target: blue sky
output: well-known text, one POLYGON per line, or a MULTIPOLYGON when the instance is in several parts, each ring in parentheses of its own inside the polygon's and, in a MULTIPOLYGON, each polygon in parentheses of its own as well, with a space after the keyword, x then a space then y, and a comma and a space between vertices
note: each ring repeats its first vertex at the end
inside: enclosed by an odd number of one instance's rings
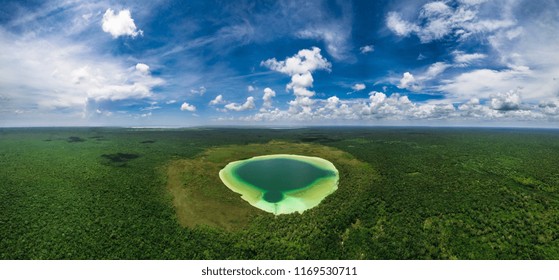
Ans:
POLYGON ((72 0, 50 1, 1 1, 0 22, 0 126, 64 126, 68 125, 165 126, 230 125, 426 125, 559 127, 559 0, 355 1, 88 1, 72 0))

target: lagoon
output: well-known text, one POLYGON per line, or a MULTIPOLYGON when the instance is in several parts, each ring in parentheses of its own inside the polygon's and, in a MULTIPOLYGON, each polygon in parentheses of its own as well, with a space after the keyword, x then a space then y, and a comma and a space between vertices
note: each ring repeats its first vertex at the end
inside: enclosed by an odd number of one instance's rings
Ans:
POLYGON ((258 208, 276 215, 297 212, 303 212, 318 205, 324 198, 332 193, 337 189, 339 176, 338 171, 332 163, 322 158, 296 155, 279 154, 253 157, 249 159, 232 162, 222 169, 219 174, 222 181, 229 189, 240 194, 243 199, 258 208))

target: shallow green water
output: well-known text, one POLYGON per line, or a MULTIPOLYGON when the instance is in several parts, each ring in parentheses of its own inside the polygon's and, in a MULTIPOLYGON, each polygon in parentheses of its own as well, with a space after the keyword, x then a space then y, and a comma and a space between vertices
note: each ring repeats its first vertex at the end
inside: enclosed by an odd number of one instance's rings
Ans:
POLYGON ((241 198, 258 208, 276 215, 297 212, 301 213, 316 206, 327 196, 337 190, 339 177, 338 171, 332 163, 322 158, 287 154, 277 154, 253 157, 249 159, 231 162, 218 172, 222 182, 231 190, 241 194, 241 198))
POLYGON ((332 171, 319 168, 314 165, 299 160, 284 158, 273 158, 260 160, 250 161, 238 166, 234 171, 234 175, 239 179, 255 187, 260 189, 264 192, 263 199, 269 202, 274 203, 281 201, 284 197, 285 192, 301 189, 308 187, 314 182, 319 179, 337 175, 332 171))

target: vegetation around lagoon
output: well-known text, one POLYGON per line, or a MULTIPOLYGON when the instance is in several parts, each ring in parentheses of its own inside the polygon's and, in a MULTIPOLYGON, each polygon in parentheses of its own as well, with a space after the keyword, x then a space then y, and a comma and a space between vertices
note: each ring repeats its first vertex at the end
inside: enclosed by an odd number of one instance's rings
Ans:
MULTIPOLYGON (((559 132, 552 130, 410 128, 320 128, 273 130, 263 129, 194 129, 172 130, 103 128, 36 128, 32 129, 0 129, 0 259, 455 259, 559 259, 559 132), (187 164, 202 159, 207 151, 260 144, 269 145, 270 141, 300 147, 305 146, 338 151, 358 167, 340 166, 336 158, 329 158, 340 171, 340 188, 318 206, 303 213, 275 216, 249 206, 245 209, 240 198, 231 192, 231 203, 216 203, 211 207, 242 218, 215 222, 202 221, 220 212, 198 213, 202 222, 187 224, 182 219, 168 185, 174 179, 186 191, 189 180, 220 181, 211 168, 195 170, 187 164), (177 173, 173 178, 169 173, 174 165, 177 173), (239 207, 232 211, 231 204, 239 207)), ((228 162, 215 158, 217 171, 228 162)))
MULTIPOLYGON (((186 226, 193 226, 201 224, 220 227, 226 229, 241 228, 247 225, 253 216, 266 214, 263 210, 257 210, 245 199, 241 199, 240 194, 234 192, 224 185, 218 174, 222 169, 232 161, 241 159, 270 154, 285 153, 320 157, 334 162, 338 168, 344 168, 345 181, 364 183, 358 188, 348 189, 349 192, 354 191, 357 196, 369 182, 373 181, 375 173, 364 163, 358 161, 349 154, 331 147, 313 144, 273 141, 263 144, 233 145, 220 146, 206 150, 192 159, 184 159, 172 161, 167 168, 168 179, 167 186, 173 197, 173 201, 180 223, 186 226)), ((315 190, 309 190, 298 194, 303 197, 307 196, 311 203, 316 201, 316 196, 322 201, 325 193, 332 194, 332 186, 326 184, 326 186, 320 186, 315 190)), ((254 190, 252 195, 259 200, 261 195, 260 191, 254 190)), ((354 186, 354 184, 347 184, 347 186, 354 186)), ((333 182, 327 179, 326 183, 333 182)), ((335 181, 339 180, 336 175, 335 181)))

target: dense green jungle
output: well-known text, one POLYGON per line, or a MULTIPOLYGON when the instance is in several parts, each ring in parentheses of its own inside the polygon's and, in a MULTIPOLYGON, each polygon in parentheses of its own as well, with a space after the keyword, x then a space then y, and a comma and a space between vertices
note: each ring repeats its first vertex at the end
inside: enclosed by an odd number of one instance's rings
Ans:
POLYGON ((0 259, 559 259, 559 130, 467 128, 395 127, 339 127, 272 129, 240 128, 140 129, 101 128, 0 128, 0 259), (304 212, 275 216, 250 206, 219 182, 218 171, 231 160, 275 152, 294 153, 326 157, 336 165, 340 174, 338 190, 324 199, 318 206, 304 212))

